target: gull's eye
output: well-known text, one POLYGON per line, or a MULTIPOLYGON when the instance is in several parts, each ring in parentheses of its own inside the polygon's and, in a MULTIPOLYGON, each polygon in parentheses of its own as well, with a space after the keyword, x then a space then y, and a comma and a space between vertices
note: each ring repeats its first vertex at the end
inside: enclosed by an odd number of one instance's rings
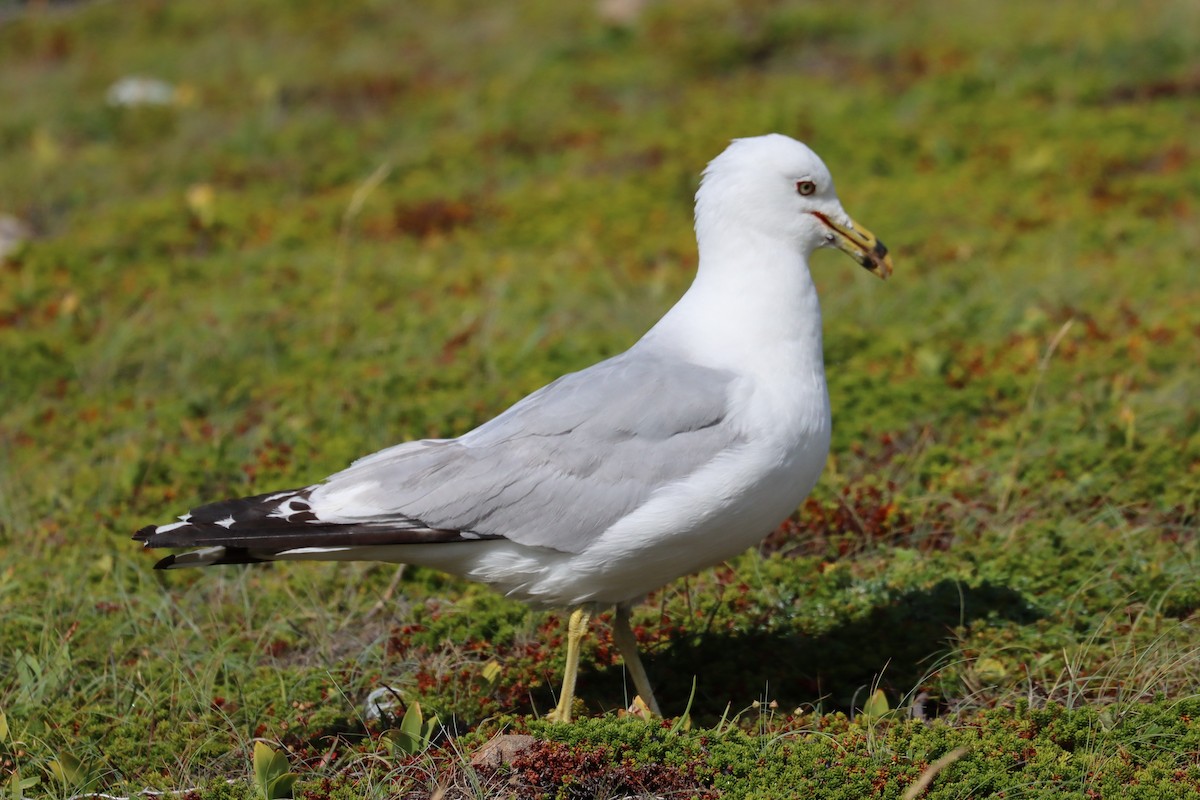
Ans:
POLYGON ((796 191, 802 196, 808 196, 813 194, 816 190, 816 185, 814 182, 807 180, 801 180, 796 182, 796 191))

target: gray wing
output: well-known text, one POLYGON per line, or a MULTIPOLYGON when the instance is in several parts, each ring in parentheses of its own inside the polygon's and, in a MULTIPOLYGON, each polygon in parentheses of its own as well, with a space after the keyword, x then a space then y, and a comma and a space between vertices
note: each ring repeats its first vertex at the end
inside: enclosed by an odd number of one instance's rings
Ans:
POLYGON ((612 524, 644 503, 654 491, 689 475, 740 440, 740 434, 726 421, 733 374, 634 350, 563 377, 523 399, 500 416, 458 439, 409 442, 362 459, 312 492, 313 509, 320 517, 332 512, 347 522, 402 520, 436 530, 459 531, 481 537, 501 536, 522 544, 578 553, 612 524))

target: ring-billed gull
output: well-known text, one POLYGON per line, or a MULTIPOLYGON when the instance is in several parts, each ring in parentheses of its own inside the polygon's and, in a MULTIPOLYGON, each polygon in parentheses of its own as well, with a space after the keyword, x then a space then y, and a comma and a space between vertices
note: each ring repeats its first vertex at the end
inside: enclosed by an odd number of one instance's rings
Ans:
POLYGON ((820 306, 807 261, 817 248, 838 247, 881 278, 893 271, 885 246, 844 212, 825 164, 806 145, 780 134, 734 140, 706 169, 696 196, 695 225, 700 257, 694 283, 673 308, 628 351, 548 384, 481 426, 457 438, 408 442, 380 451, 313 485, 200 506, 171 524, 145 527, 134 536, 148 547, 200 547, 159 561, 159 569, 282 560, 368 560, 425 565, 485 584, 535 605, 574 609, 569 619, 567 665, 554 719, 569 721, 582 636, 592 613, 614 605, 613 635, 640 697, 653 713, 661 715, 629 624, 630 605, 675 578, 720 562, 754 545, 792 513, 814 486, 826 461, 832 420, 824 372, 820 306))

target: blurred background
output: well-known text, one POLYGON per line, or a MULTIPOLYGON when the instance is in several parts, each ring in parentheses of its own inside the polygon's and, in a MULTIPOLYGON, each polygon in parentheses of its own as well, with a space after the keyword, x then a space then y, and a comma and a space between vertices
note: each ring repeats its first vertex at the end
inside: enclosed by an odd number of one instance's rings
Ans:
MULTIPOLYGON (((815 497, 756 553, 665 590, 640 610, 640 633, 662 701, 681 714, 695 676, 697 721, 774 698, 785 712, 853 711, 880 685, 894 705, 920 696, 932 715, 1007 703, 1015 697, 1107 699, 1137 683, 1136 697, 1193 692, 1197 499, 1200 486, 1200 279, 1200 5, 1190 0, 1140 2, 666 2, 310 2, 0 2, 0 606, 0 707, 42 743, 24 762, 49 765, 69 738, 104 774, 143 781, 220 774, 253 736, 283 737, 299 753, 322 751, 331 732, 362 732, 361 698, 386 681, 468 728, 498 714, 544 712, 558 676, 558 621, 429 572, 408 570, 386 610, 371 610, 396 576, 390 567, 311 565, 160 577, 127 535, 205 500, 308 483, 394 441, 462 433, 554 377, 626 348, 684 291, 696 265, 690 206, 702 168, 732 138, 778 131, 808 142, 830 166, 846 209, 892 248, 897 274, 884 284, 835 254, 816 258, 835 423, 834 453, 815 497), (186 721, 187 744, 154 730, 165 720, 186 721), (129 734, 113 742, 117 715, 129 734)), ((621 671, 600 624, 580 690, 595 713, 622 705, 621 671)))

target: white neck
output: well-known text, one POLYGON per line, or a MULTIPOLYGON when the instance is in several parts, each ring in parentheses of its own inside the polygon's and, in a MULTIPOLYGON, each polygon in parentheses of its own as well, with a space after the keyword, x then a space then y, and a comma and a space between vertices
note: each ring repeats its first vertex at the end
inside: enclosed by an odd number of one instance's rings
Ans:
POLYGON ((817 294, 804 254, 787 243, 752 232, 725 230, 718 236, 701 236, 699 265, 696 280, 682 298, 645 337, 646 344, 681 349, 691 361, 739 372, 754 372, 761 368, 777 371, 782 363, 794 370, 824 379, 820 312, 817 294))

